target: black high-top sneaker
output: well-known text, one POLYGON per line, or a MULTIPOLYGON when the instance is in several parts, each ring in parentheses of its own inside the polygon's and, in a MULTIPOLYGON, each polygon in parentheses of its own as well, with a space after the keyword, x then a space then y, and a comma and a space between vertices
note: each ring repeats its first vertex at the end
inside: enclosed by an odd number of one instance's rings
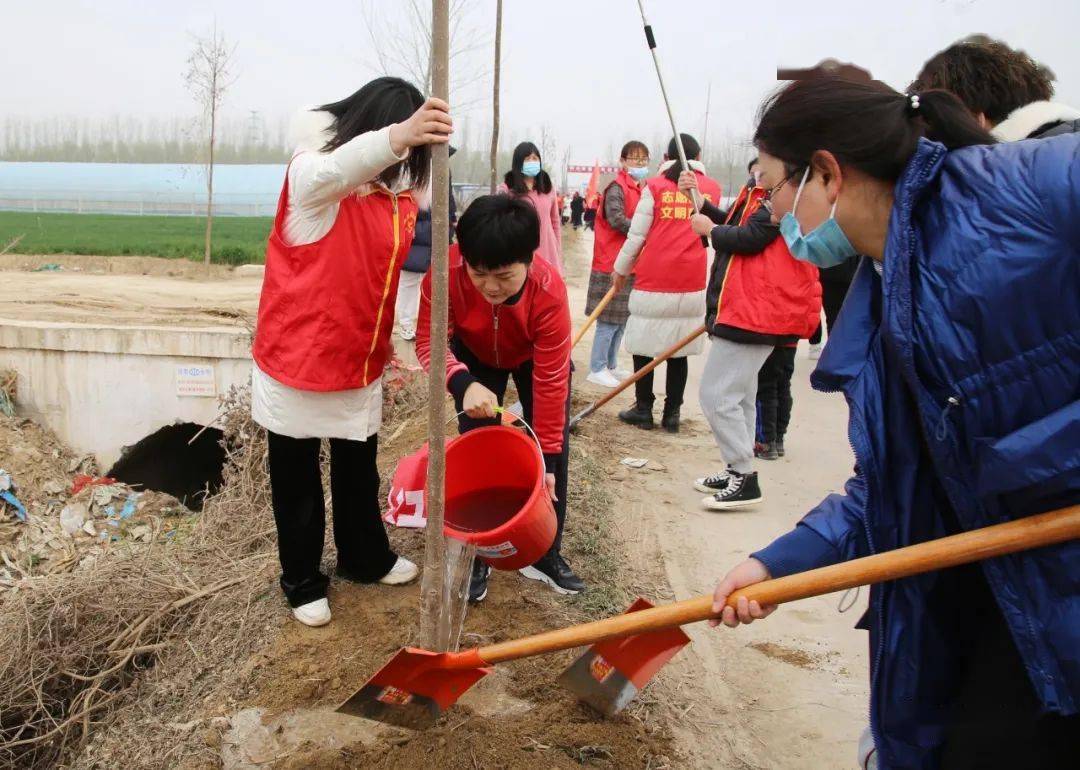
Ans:
POLYGON ((482 602, 486 597, 488 593, 488 579, 492 568, 478 558, 474 558, 469 587, 469 602, 474 603, 482 602))
POLYGON ((652 411, 652 404, 644 404, 641 402, 635 402, 634 406, 618 413, 618 418, 625 423, 647 430, 651 430, 655 427, 655 423, 652 411))
POLYGON ((720 472, 706 477, 696 479, 694 485, 695 490, 707 494, 714 494, 719 492, 727 487, 729 476, 732 472, 731 466, 729 466, 720 472))
POLYGON ((754 472, 742 474, 730 469, 727 484, 723 490, 703 500, 703 505, 711 510, 727 510, 749 506, 761 502, 763 498, 758 481, 758 474, 754 472))
POLYGON ((680 425, 680 405, 672 405, 665 402, 661 424, 662 428, 669 433, 678 433, 680 425))
POLYGON ((570 595, 579 593, 585 589, 585 584, 573 571, 560 554, 553 554, 549 553, 534 564, 519 571, 522 576, 545 583, 559 594, 570 595))

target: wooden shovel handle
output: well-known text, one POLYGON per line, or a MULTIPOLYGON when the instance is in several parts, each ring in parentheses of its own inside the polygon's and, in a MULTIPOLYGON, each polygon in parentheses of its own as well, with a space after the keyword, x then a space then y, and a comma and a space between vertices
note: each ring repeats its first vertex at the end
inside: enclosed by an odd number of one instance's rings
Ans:
MULTIPOLYGON (((1069 507, 829 566, 755 584, 735 592, 726 601, 732 607, 741 596, 764 604, 776 604, 821 595, 835 591, 905 577, 994 557, 1080 538, 1080 506, 1069 507)), ((595 643, 607 639, 669 628, 713 618, 711 594, 695 598, 480 648, 477 652, 486 663, 492 664, 595 643)))
POLYGON ((647 365, 622 382, 614 389, 592 404, 571 420, 572 426, 581 419, 595 411, 607 403, 652 371, 659 365, 673 356, 705 332, 706 328, 702 325, 664 351, 647 365))
POLYGON ((572 341, 571 349, 575 348, 587 331, 615 296, 616 292, 614 284, 603 297, 592 312, 587 318, 584 324, 574 337, 572 341))

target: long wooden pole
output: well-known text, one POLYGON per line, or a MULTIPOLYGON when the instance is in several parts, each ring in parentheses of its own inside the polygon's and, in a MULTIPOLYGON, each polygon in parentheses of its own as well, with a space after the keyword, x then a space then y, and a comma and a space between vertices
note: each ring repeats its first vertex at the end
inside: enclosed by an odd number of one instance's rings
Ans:
MULTIPOLYGON (((443 627, 448 621, 449 613, 443 611, 446 579, 446 545, 443 529, 445 501, 445 461, 446 399, 444 379, 439 368, 445 360, 448 340, 449 165, 449 144, 434 144, 432 148, 432 254, 431 263, 432 285, 432 304, 430 324, 431 361, 435 362, 430 373, 428 419, 429 457, 427 475, 427 518, 424 569, 421 590, 422 615, 421 622, 422 642, 434 650, 445 651, 449 635, 443 627)), ((432 96, 449 101, 449 0, 432 0, 432 96)))
MULTIPOLYGON (((851 588, 893 580, 1080 538, 1080 506, 1074 506, 966 532, 759 583, 734 591, 725 604, 734 608, 740 598, 757 601, 762 605, 779 604, 851 588)), ((588 623, 503 642, 460 653, 446 661, 448 668, 461 668, 502 662, 596 643, 603 640, 675 627, 716 617, 712 611, 713 598, 711 594, 588 623)))
POLYGON ((576 334, 572 341, 572 345, 571 349, 575 348, 587 331, 592 325, 617 293, 613 285, 599 302, 593 311, 588 317, 583 325, 576 334))
POLYGON ((500 88, 502 11, 503 5, 502 0, 497 0, 496 7, 496 21, 494 49, 493 98, 493 122, 490 153, 490 173, 489 194, 495 194, 497 186, 497 161, 500 124, 500 88))
POLYGON ((579 422, 609 402, 625 390, 652 371, 660 364, 672 357, 683 348, 689 344, 706 331, 706 326, 702 325, 664 351, 643 368, 637 371, 604 396, 571 418, 570 427, 572 428, 579 422))

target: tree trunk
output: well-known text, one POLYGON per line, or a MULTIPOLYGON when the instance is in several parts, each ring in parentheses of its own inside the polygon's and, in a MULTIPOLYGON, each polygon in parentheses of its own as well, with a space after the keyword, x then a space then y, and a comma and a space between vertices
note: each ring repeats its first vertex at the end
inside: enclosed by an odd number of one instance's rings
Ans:
POLYGON ((500 124, 500 87, 501 53, 502 0, 497 0, 496 9, 496 24, 494 50, 493 118, 493 123, 490 153, 490 178, 489 193, 494 194, 496 190, 498 173, 497 164, 498 143, 500 124))
MULTIPOLYGON (((429 411, 428 415, 429 459, 427 475, 427 516, 424 567, 421 589, 421 644, 432 651, 446 651, 449 644, 450 609, 446 606, 446 543, 443 531, 445 496, 445 440, 446 422, 445 363, 448 338, 449 163, 448 144, 437 144, 432 146, 432 255, 431 259, 432 307, 430 320, 431 364, 429 375, 429 411)), ((449 0, 432 0, 432 96, 445 100, 449 99, 449 0)))
POLYGON ((204 259, 208 272, 211 261, 212 215, 213 189, 214 155, 216 124, 217 90, 217 73, 215 72, 212 77, 210 99, 211 99, 210 110, 209 157, 207 184, 208 197, 207 202, 204 259))

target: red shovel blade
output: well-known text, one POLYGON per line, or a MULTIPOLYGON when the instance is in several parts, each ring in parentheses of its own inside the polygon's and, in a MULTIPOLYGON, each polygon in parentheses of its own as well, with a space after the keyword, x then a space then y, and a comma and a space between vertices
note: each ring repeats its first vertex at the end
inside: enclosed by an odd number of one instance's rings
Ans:
POLYGON ((403 648, 362 687, 337 708, 338 712, 381 721, 399 726, 417 729, 430 726, 444 710, 455 703, 463 693, 492 670, 486 666, 464 667, 459 664, 451 667, 447 664, 452 659, 458 661, 462 659, 461 654, 434 653, 416 648, 403 648))
MULTIPOLYGON (((624 708, 659 670, 691 640, 680 628, 676 627, 619 638, 605 640, 592 646, 560 676, 560 682, 582 700, 608 716, 614 715, 624 708)), ((646 599, 639 598, 628 608, 627 613, 654 607, 646 599)))

